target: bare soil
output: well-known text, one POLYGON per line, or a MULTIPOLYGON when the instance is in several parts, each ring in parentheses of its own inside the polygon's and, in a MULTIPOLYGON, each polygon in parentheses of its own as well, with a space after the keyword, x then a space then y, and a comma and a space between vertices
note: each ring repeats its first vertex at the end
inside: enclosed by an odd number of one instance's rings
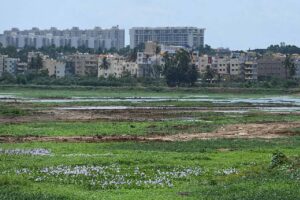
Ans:
POLYGON ((296 128, 300 127, 300 123, 268 123, 266 124, 245 124, 231 125, 223 127, 214 132, 208 133, 185 134, 167 135, 163 136, 159 135, 147 136, 129 136, 125 135, 121 136, 86 136, 54 137, 50 136, 46 137, 38 137, 30 136, 20 137, 4 136, 0 136, 0 142, 10 143, 21 142, 29 142, 33 141, 46 142, 88 142, 92 143, 101 142, 114 142, 133 141, 137 142, 158 141, 166 142, 181 141, 200 140, 204 140, 224 138, 232 138, 251 139, 255 138, 268 139, 284 137, 291 136, 292 134, 289 130, 292 128, 296 128))

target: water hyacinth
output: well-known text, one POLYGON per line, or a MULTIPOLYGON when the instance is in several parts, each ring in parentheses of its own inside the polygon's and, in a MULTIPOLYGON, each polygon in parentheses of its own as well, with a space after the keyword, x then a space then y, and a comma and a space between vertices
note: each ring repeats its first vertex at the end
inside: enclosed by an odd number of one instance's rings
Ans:
POLYGON ((0 149, 0 154, 15 155, 24 155, 41 156, 49 156, 51 155, 51 151, 47 149, 38 148, 36 149, 28 149, 30 150, 22 149, 0 149))
POLYGON ((138 166, 134 167, 124 167, 122 168, 116 164, 107 166, 87 166, 83 165, 79 166, 66 166, 44 167, 46 168, 32 170, 28 169, 20 169, 15 171, 16 174, 27 175, 32 180, 36 182, 46 181, 51 182, 58 182, 64 184, 75 184, 84 185, 90 188, 101 189, 135 188, 156 188, 173 187, 175 179, 181 179, 200 176, 202 171, 199 167, 191 168, 174 168, 169 170, 141 169, 138 166))
POLYGON ((226 169, 219 170, 215 173, 218 175, 225 175, 238 174, 238 170, 234 168, 230 168, 226 169))

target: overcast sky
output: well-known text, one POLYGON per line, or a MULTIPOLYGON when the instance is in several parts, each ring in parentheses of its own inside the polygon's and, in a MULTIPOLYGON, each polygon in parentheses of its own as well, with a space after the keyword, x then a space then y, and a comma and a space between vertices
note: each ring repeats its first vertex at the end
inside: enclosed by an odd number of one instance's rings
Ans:
POLYGON ((228 47, 234 50, 239 49, 259 48, 266 47, 271 44, 278 44, 284 42, 300 46, 300 0, 1 0, 0 21, 0 32, 13 27, 18 27, 21 29, 27 29, 33 27, 48 28, 52 26, 60 28, 70 28, 77 25, 81 28, 92 28, 96 26, 107 28, 118 24, 121 28, 126 29, 126 43, 129 44, 128 29, 134 26, 195 26, 201 28, 206 28, 206 32, 205 43, 215 47, 228 47))

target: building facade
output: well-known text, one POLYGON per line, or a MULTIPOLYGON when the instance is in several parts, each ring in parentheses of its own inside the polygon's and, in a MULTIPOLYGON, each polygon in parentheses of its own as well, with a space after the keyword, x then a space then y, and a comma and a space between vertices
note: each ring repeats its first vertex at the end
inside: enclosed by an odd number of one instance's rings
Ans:
POLYGON ((99 27, 96 27, 93 29, 82 30, 77 27, 73 27, 72 29, 60 30, 54 27, 46 30, 41 30, 37 28, 33 28, 30 30, 20 30, 16 28, 6 31, 0 36, 0 43, 2 43, 4 47, 9 46, 14 46, 18 48, 23 48, 27 46, 38 48, 54 45, 57 47, 61 47, 68 46, 76 48, 81 47, 91 48, 96 50, 101 49, 109 49, 114 48, 118 50, 125 46, 125 30, 116 26, 109 29, 103 29, 99 27))
POLYGON ((258 76, 261 78, 270 78, 268 77, 283 79, 287 79, 289 78, 289 74, 287 74, 287 72, 284 66, 284 64, 285 56, 284 56, 268 55, 270 56, 265 56, 257 60, 258 64, 258 76))
POLYGON ((65 77, 66 73, 66 63, 62 61, 60 61, 53 59, 48 58, 43 60, 43 69, 48 71, 48 75, 54 77, 61 78, 65 77))
POLYGON ((155 42, 161 45, 178 46, 193 48, 204 46, 204 37, 205 29, 202 29, 194 27, 159 27, 155 28, 147 27, 135 27, 130 30, 130 46, 132 49, 136 47, 141 44, 143 44, 150 41, 155 42))
POLYGON ((14 75, 16 75, 17 71, 18 68, 17 68, 19 61, 19 59, 17 58, 6 58, 4 59, 3 72, 4 72, 14 75))
POLYGON ((127 61, 124 57, 113 55, 105 55, 99 57, 98 76, 98 77, 102 77, 107 78, 110 76, 112 76, 118 78, 119 78, 126 74, 126 75, 130 75, 136 77, 138 77, 138 64, 135 62, 131 62, 127 61), (106 59, 107 65, 105 68, 103 65, 104 59, 106 59))
POLYGON ((256 81, 258 78, 257 66, 257 62, 255 61, 245 61, 247 62, 243 63, 243 75, 245 80, 248 81, 256 81))
POLYGON ((67 56, 68 68, 73 68, 74 70, 74 75, 81 76, 86 76, 97 77, 98 73, 98 55, 91 54, 85 53, 78 53, 74 54, 67 56), (69 65, 73 65, 74 66, 69 66, 69 65))

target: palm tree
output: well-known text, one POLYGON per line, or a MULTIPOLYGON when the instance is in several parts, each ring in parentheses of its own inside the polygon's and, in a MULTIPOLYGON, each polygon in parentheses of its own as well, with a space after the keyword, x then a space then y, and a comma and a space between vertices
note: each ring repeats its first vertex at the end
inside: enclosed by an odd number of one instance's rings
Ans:
POLYGON ((107 59, 107 57, 103 57, 102 62, 102 64, 100 66, 101 68, 107 70, 109 68, 110 64, 107 59))

